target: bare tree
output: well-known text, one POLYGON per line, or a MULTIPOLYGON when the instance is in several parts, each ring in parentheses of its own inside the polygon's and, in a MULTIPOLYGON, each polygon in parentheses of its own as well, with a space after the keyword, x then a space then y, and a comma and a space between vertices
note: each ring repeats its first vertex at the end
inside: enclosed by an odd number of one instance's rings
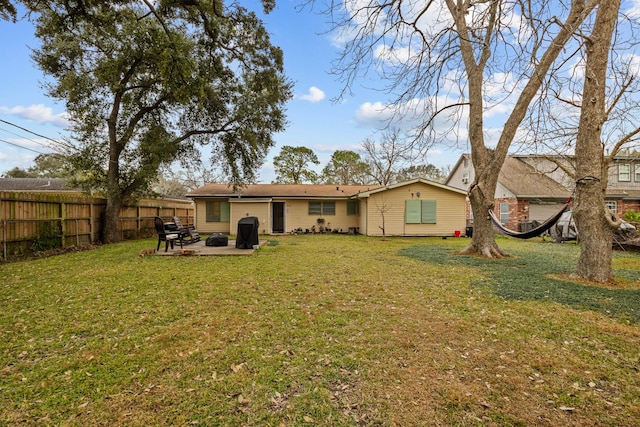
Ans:
POLYGON ((183 196, 187 193, 209 183, 222 182, 227 182, 228 177, 223 173, 222 169, 213 163, 211 166, 207 166, 201 161, 195 159, 190 162, 177 169, 174 165, 163 167, 152 187, 152 190, 162 195, 183 196))
POLYGON ((578 178, 574 215, 581 238, 581 251, 576 270, 577 277, 604 282, 609 281, 612 277, 611 259, 613 231, 620 225, 612 220, 604 204, 604 198, 606 183, 602 184, 602 177, 608 175, 607 161, 603 158, 601 139, 602 127, 606 119, 606 88, 607 66, 611 42, 620 7, 620 0, 608 0, 599 5, 591 37, 586 39, 586 51, 585 74, 580 120, 576 142, 576 171, 578 178), (592 176, 596 179, 585 179, 592 176))
POLYGON ((375 199, 375 204, 376 210, 380 213, 382 225, 378 227, 382 230, 382 240, 386 240, 385 215, 391 208, 391 205, 386 201, 384 197, 382 197, 381 200, 375 199))
POLYGON ((486 1, 452 0, 403 0, 382 3, 351 0, 344 3, 332 3, 331 12, 346 44, 335 71, 342 76, 346 88, 350 88, 356 78, 371 69, 377 69, 388 84, 385 89, 394 96, 394 114, 414 118, 421 114, 423 119, 416 128, 415 139, 442 142, 467 136, 476 175, 469 194, 475 217, 473 238, 463 253, 476 253, 488 257, 502 257, 504 253, 495 242, 493 228, 486 212, 494 207, 494 197, 498 175, 513 140, 532 100, 538 94, 543 78, 572 55, 565 47, 600 0, 496 0, 486 1), (486 140, 485 117, 496 106, 510 106, 510 111, 496 140, 486 140))
POLYGON ((423 164, 419 165, 412 165, 406 168, 401 169, 396 175, 398 182, 407 181, 411 179, 420 178, 426 179, 440 183, 444 183, 450 172, 449 166, 441 169, 431 164, 423 164))
POLYGON ((605 196, 609 178, 609 171, 616 156, 633 154, 638 147, 638 136, 640 132, 637 121, 640 110, 640 86, 638 76, 640 72, 637 56, 638 41, 629 35, 639 30, 637 20, 620 13, 621 4, 619 0, 602 2, 598 8, 593 26, 588 33, 585 28, 582 34, 584 40, 577 63, 570 64, 565 77, 560 73, 546 81, 544 91, 549 95, 539 99, 530 118, 530 132, 526 137, 537 142, 539 150, 557 153, 549 158, 576 183, 576 195, 574 205, 575 219, 581 235, 581 252, 575 273, 578 277, 590 280, 607 281, 612 277, 611 262, 611 241, 613 229, 619 225, 618 219, 605 208, 605 196), (572 162, 565 154, 575 153, 575 158, 572 162))
POLYGON ((372 180, 380 185, 387 185, 393 182, 399 170, 408 163, 411 157, 411 146, 400 138, 400 130, 396 128, 389 128, 382 133, 382 137, 379 143, 371 139, 367 139, 361 143, 364 153, 364 158, 369 167, 369 173, 372 180))

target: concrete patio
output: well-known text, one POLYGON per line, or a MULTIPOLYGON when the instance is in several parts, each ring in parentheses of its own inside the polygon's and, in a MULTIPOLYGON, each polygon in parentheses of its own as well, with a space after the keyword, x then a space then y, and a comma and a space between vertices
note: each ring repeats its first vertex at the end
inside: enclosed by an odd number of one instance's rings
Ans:
MULTIPOLYGON (((181 249, 179 243, 175 244, 173 249, 169 248, 167 252, 164 251, 164 241, 161 245, 159 250, 155 252, 155 255, 166 256, 243 256, 252 255, 257 249, 236 249, 235 244, 235 240, 229 240, 227 246, 205 246, 205 238, 199 241, 192 244, 183 245, 181 249)), ((260 246, 266 245, 267 241, 260 241, 260 246)))

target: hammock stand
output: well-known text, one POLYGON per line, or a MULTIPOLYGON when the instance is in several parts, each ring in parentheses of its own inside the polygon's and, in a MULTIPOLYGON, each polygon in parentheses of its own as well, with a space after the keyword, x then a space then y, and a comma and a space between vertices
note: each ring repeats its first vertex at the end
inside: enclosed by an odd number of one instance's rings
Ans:
POLYGON ((551 228, 560 218, 569 206, 572 200, 572 195, 559 211, 540 225, 533 229, 526 232, 518 232, 505 228, 500 222, 493 212, 493 210, 489 210, 488 212, 495 226, 506 235, 521 239, 527 239, 538 236, 551 228))

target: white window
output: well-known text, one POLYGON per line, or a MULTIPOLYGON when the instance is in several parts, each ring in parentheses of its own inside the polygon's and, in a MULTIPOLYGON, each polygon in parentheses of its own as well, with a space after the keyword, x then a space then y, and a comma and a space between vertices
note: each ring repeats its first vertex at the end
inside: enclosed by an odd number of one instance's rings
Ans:
POLYGON ((629 164, 619 164, 618 167, 618 181, 621 182, 629 182, 631 179, 631 165, 629 164))
POLYGON ((613 200, 607 200, 609 201, 605 201, 605 207, 606 207, 611 211, 615 213, 617 212, 617 201, 613 200))
POLYGON ((639 163, 635 165, 635 180, 636 182, 640 182, 640 163, 639 163))
POLYGON ((462 183, 465 184, 469 183, 469 172, 464 172, 462 176, 462 183))
POLYGON ((509 203, 507 202, 501 202, 500 205, 500 222, 503 224, 507 224, 509 221, 509 203))

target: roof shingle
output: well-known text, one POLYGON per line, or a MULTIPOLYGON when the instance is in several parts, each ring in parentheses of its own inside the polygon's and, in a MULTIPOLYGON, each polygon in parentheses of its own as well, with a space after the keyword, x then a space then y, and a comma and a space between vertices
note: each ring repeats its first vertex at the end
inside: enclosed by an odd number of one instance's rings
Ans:
POLYGON ((308 197, 347 198, 362 191, 365 191, 380 187, 377 185, 325 185, 303 184, 255 184, 247 185, 236 190, 231 186, 226 184, 207 184, 188 193, 186 197, 203 197, 224 196, 247 197, 293 197, 304 198, 308 197))

